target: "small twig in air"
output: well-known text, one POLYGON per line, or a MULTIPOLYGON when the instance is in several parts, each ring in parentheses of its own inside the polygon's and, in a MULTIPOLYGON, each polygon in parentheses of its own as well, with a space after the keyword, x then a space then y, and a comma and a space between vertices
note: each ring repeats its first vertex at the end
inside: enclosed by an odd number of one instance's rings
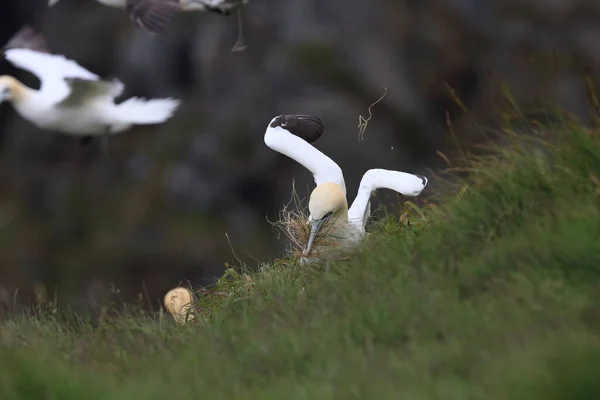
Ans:
POLYGON ((227 239, 228 243, 233 254, 233 255, 240 265, 242 264, 241 260, 240 259, 236 254, 234 250, 228 235, 226 232, 225 235, 227 239))
POLYGON ((364 133, 367 127, 368 123, 372 118, 372 115, 371 108, 381 101, 386 95, 387 93, 387 89, 385 86, 383 95, 374 102, 368 107, 369 117, 365 119, 362 115, 359 115, 359 122, 358 126, 359 130, 358 141, 361 142, 364 138, 364 133))

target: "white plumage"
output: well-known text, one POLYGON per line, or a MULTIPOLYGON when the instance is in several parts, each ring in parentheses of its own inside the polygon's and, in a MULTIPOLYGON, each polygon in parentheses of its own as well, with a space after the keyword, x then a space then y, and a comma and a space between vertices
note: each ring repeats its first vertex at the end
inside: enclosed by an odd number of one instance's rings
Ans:
MULTIPOLYGON (((278 116, 270 122, 265 132, 264 141, 268 147, 291 158, 312 172, 317 187, 311 193, 309 204, 309 222, 312 226, 311 235, 307 244, 305 255, 309 256, 312 249, 312 245, 317 232, 327 226, 335 231, 339 242, 345 246, 352 246, 358 243, 364 236, 366 223, 370 215, 370 197, 375 190, 386 188, 407 196, 418 196, 427 184, 427 180, 424 176, 420 176, 398 171, 379 169, 370 169, 362 177, 357 195, 349 209, 346 197, 346 188, 342 170, 334 161, 297 135, 292 134, 288 127, 292 126, 293 116, 278 116)), ((294 127, 298 135, 302 135, 302 128, 294 127)), ((327 253, 327 249, 320 249, 319 254, 327 253)))
POLYGON ((37 76, 40 80, 40 85, 39 94, 48 98, 53 98, 58 101, 62 99, 70 93, 71 89, 64 78, 78 78, 90 80, 99 80, 99 76, 82 67, 75 62, 66 58, 63 56, 40 52, 22 48, 23 49, 12 49, 5 51, 5 58, 15 66, 28 71, 37 76))
POLYGON ((40 90, 35 90, 24 85, 13 77, 7 76, 0 77, 0 101, 9 100, 21 116, 41 128, 78 136, 98 135, 120 133, 137 124, 155 124, 164 122, 172 116, 179 106, 178 100, 168 98, 147 100, 132 97, 120 104, 115 104, 115 98, 122 94, 125 85, 118 80, 101 80, 99 76, 61 55, 46 53, 23 48, 5 50, 5 58, 16 66, 29 71, 40 79, 40 90))
MULTIPOLYGON (((270 123, 264 136, 264 141, 267 146, 272 149, 291 158, 306 168, 313 174, 315 182, 317 186, 327 182, 332 182, 341 186, 346 194, 346 189, 342 170, 331 158, 327 156, 303 139, 289 132, 288 130, 281 126, 272 127, 270 123)), ((271 122, 275 121, 274 118, 271 122)))
POLYGON ((348 219, 352 223, 364 233, 365 224, 370 215, 370 198, 373 192, 379 189, 390 189, 405 196, 413 197, 418 196, 428 183, 425 177, 399 171, 380 169, 369 169, 363 176, 360 182, 357 194, 348 211, 348 219))

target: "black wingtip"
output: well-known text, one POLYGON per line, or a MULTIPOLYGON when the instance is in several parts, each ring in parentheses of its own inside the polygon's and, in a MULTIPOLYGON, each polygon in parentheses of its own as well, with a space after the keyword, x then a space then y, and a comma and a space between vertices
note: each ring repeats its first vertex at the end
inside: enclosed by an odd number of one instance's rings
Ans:
POLYGON ((427 178, 425 176, 421 175, 415 175, 418 177, 422 180, 423 186, 426 186, 428 182, 427 178))
POLYGON ((1 49, 3 52, 12 49, 22 48, 45 53, 49 53, 49 49, 45 37, 34 29, 29 25, 24 25, 17 31, 1 49))
POLYGON ((145 21, 139 18, 132 19, 132 22, 140 29, 147 34, 152 37, 157 36, 163 34, 166 29, 167 29, 167 25, 158 24, 152 23, 149 24, 145 21))
POLYGON ((126 6, 126 10, 129 14, 130 19, 138 27, 150 35, 159 35, 164 33, 171 24, 172 20, 180 10, 179 2, 175 1, 148 2, 146 1, 136 1, 126 6))
POLYGON ((291 133, 301 138, 309 143, 313 143, 320 138, 324 131, 324 127, 322 121, 319 117, 308 115, 280 115, 273 120, 270 125, 272 127, 281 127, 287 130, 291 133))

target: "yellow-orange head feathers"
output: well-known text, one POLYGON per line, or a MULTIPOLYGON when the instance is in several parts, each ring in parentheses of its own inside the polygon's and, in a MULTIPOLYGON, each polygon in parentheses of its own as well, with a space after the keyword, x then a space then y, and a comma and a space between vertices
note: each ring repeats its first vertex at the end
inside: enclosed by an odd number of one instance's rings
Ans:
POLYGON ((178 323, 183 324, 190 320, 193 320, 194 316, 191 314, 192 310, 193 295, 189 289, 182 287, 178 287, 168 291, 164 298, 164 303, 165 307, 178 323))

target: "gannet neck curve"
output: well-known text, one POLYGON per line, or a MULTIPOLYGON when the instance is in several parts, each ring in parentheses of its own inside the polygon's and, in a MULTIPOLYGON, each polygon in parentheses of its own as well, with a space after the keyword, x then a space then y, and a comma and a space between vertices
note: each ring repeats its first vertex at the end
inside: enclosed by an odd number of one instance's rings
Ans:
POLYGON ((403 195, 414 197, 420 194, 427 184, 427 179, 423 176, 392 170, 378 169, 370 169, 362 177, 357 194, 348 212, 348 218, 350 223, 356 226, 363 231, 366 223, 370 215, 370 198, 373 192, 378 189, 391 189, 403 195))
POLYGON ((306 141, 292 133, 282 125, 285 125, 285 120, 278 116, 269 123, 264 136, 264 141, 267 146, 273 150, 285 155, 297 162, 306 168, 312 173, 317 186, 329 182, 337 184, 343 189, 344 195, 346 191, 345 183, 342 170, 333 160, 318 150, 306 141))

